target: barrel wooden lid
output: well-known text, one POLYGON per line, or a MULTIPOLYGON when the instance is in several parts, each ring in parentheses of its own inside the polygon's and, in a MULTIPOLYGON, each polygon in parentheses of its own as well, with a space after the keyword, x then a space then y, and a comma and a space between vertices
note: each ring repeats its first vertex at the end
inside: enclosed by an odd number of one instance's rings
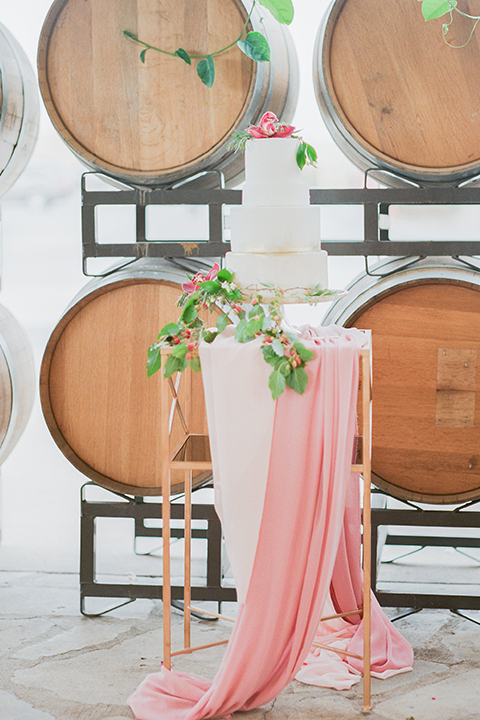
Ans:
POLYGON ((40 89, 51 120, 69 146, 87 163, 121 177, 142 178, 160 178, 176 169, 194 168, 205 158, 213 154, 238 125, 252 91, 255 75, 255 64, 235 47, 215 57, 216 81, 210 90, 197 77, 194 60, 192 68, 180 59, 148 50, 144 64, 140 60, 141 47, 123 36, 123 30, 129 30, 149 44, 173 52, 181 47, 192 53, 212 52, 226 46, 240 34, 247 15, 240 0, 197 0, 185 2, 153 3, 148 0, 56 0, 49 11, 40 36, 38 59, 40 89))
POLYGON ((438 279, 434 281, 410 282, 378 295, 348 319, 348 326, 372 330, 373 360, 373 436, 372 469, 376 476, 375 483, 396 497, 432 503, 454 503, 480 497, 480 285, 438 279))
MULTIPOLYGON (((466 47, 452 50, 442 39, 442 27, 445 17, 425 23, 418 0, 338 0, 333 5, 325 30, 322 53, 324 79, 333 110, 353 140, 375 157, 404 169, 428 168, 441 175, 444 169, 463 170, 480 165, 480 36, 477 30, 466 47)), ((448 36, 450 43, 461 44, 468 37, 472 22, 456 14, 448 36)), ((461 10, 480 14, 480 0, 461 2, 461 10)))
MULTIPOLYGON (((74 304, 57 325, 47 345, 42 363, 40 386, 43 412, 50 431, 58 446, 75 467, 97 483, 112 490, 140 495, 161 495, 162 455, 160 425, 161 393, 169 390, 160 371, 148 379, 146 369, 147 351, 164 325, 179 316, 176 302, 181 292, 180 285, 170 281, 133 277, 99 287, 74 304)), ((192 373, 194 401, 187 419, 191 433, 207 434, 207 426, 202 381, 200 374, 192 373)), ((184 471, 172 471, 172 493, 183 490, 184 471)), ((184 438, 181 425, 176 415, 172 435, 172 448, 184 438)), ((194 486, 211 474, 195 472, 194 486)))

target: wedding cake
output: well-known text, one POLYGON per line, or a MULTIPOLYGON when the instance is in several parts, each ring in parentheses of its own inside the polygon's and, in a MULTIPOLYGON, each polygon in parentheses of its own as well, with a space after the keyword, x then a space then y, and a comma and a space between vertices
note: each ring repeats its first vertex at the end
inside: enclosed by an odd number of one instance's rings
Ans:
POLYGON ((264 284, 271 284, 286 291, 310 289, 320 285, 326 290, 328 286, 327 267, 327 253, 321 250, 320 235, 320 207, 310 205, 308 187, 296 162, 298 140, 290 137, 263 137, 249 139, 245 144, 245 165, 246 179, 243 191, 242 206, 232 208, 230 218, 231 240, 231 252, 226 254, 226 266, 234 275, 235 284, 243 288, 262 291, 264 284))

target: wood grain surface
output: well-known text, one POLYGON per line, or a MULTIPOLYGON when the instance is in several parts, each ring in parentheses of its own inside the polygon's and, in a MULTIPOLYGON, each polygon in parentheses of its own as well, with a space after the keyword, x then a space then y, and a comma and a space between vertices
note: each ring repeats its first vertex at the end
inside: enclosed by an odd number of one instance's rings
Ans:
POLYGON ((434 282, 414 282, 397 287, 393 292, 380 295, 348 320, 348 326, 372 329, 373 347, 373 437, 372 470, 380 480, 379 484, 397 497, 441 503, 462 501, 480 495, 480 380, 476 362, 480 348, 480 286, 444 281, 439 279, 434 282))
MULTIPOLYGON (((336 113, 352 139, 375 156, 396 163, 399 167, 430 168, 440 172, 447 168, 466 168, 477 165, 480 160, 480 36, 477 30, 466 47, 454 50, 445 44, 442 37, 443 18, 425 22, 421 12, 421 4, 416 0, 337 0, 332 9, 326 30, 323 51, 323 61, 328 92, 336 113)), ((462 44, 468 36, 473 23, 457 14, 447 37, 452 44, 462 44)), ((480 15, 480 0, 459 0, 459 9, 480 15)))
MULTIPOLYGON (((115 282, 99 288, 74 305, 61 320, 46 348, 41 373, 41 391, 43 411, 50 431, 62 451, 71 462, 88 477, 107 488, 142 495, 161 495, 162 455, 160 421, 162 391, 168 392, 168 383, 164 383, 161 371, 148 379, 146 371, 147 349, 155 340, 161 327, 178 316, 179 310, 175 306, 181 291, 180 286, 169 281, 136 278, 115 282)), ((201 375, 192 373, 193 401, 186 418, 192 433, 208 433, 201 375)), ((173 446, 183 438, 183 432, 179 418, 176 413, 171 441, 173 446)), ((172 492, 180 492, 183 487, 183 471, 172 471, 172 492)), ((195 472, 194 485, 205 477, 205 473, 195 472)), ((178 395, 183 398, 183 384, 178 395)))
POLYGON ((53 3, 41 33, 38 58, 40 86, 47 110, 57 129, 72 147, 83 157, 113 170, 159 176, 179 167, 193 167, 204 157, 213 153, 229 136, 239 122, 252 90, 256 65, 235 47, 215 57, 216 79, 211 90, 205 87, 196 75, 196 59, 191 67, 180 59, 148 50, 144 64, 139 58, 142 47, 125 38, 122 30, 129 30, 151 45, 173 52, 182 47, 192 54, 213 52, 229 44, 239 35, 246 18, 245 9, 239 0, 189 0, 185 3, 166 0, 58 0, 53 3))

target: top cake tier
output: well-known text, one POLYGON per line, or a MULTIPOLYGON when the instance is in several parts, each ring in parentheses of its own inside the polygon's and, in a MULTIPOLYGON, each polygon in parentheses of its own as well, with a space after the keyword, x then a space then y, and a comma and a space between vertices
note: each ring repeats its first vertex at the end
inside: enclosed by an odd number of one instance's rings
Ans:
POLYGON ((291 138, 269 138, 267 139, 251 139, 246 143, 245 154, 245 175, 246 179, 243 191, 242 202, 243 206, 255 207, 270 206, 309 206, 309 189, 296 162, 296 154, 298 147, 298 140, 291 138))

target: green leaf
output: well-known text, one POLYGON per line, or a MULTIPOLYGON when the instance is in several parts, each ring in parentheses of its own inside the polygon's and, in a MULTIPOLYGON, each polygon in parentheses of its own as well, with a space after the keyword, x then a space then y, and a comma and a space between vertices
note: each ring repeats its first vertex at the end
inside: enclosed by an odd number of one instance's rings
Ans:
POLYGON ((457 4, 456 0, 451 0, 450 2, 447 0, 422 0, 422 13, 426 21, 440 17, 450 12, 452 8, 456 6, 457 4))
POLYGON ((277 369, 285 376, 289 375, 291 373, 292 369, 291 365, 287 357, 283 356, 282 358, 278 358, 277 363, 277 369))
POLYGON ((284 356, 284 346, 278 339, 274 339, 271 345, 272 349, 277 356, 282 357, 284 356))
POLYGON ((207 58, 200 60, 197 66, 197 73, 199 77, 204 84, 208 88, 212 87, 214 82, 215 76, 215 70, 213 57, 210 54, 207 58))
POLYGON ((217 282, 212 280, 208 280, 201 283, 200 284, 200 288, 204 291, 210 294, 213 294, 217 292, 221 289, 221 285, 217 282))
POLYGON ((187 324, 191 323, 198 315, 198 313, 193 302, 188 302, 185 306, 180 317, 180 320, 187 324))
POLYGON ((257 62, 269 61, 271 56, 269 44, 265 36, 258 32, 252 31, 247 34, 244 40, 238 40, 237 45, 242 52, 248 57, 257 62))
POLYGON ((233 275, 231 272, 226 269, 221 269, 216 276, 219 281, 222 282, 226 281, 227 282, 231 282, 233 275))
POLYGON ((147 376, 149 377, 159 370, 161 366, 161 359, 160 346, 157 344, 155 344, 150 347, 148 351, 147 362, 147 376))
POLYGON ((308 377, 306 372, 304 368, 300 366, 294 369, 293 369, 286 379, 286 383, 296 392, 299 394, 303 394, 308 384, 308 377))
POLYGON ((178 48, 175 52, 175 55, 182 59, 185 62, 189 65, 191 65, 191 59, 189 54, 182 48, 178 48))
POLYGON ((164 371, 164 378, 168 378, 176 372, 179 371, 183 360, 172 355, 169 355, 165 364, 164 371))
POLYGON ((123 32, 124 36, 130 39, 138 42, 138 39, 136 35, 132 32, 128 30, 124 30, 123 32))
POLYGON ((289 25, 292 21, 294 16, 294 9, 292 0, 258 0, 260 5, 268 9, 276 20, 281 23, 289 25))
POLYGON ((216 325, 218 329, 219 333, 223 332, 229 323, 229 320, 227 315, 225 314, 221 314, 217 319, 216 325))
POLYGON ((306 143, 305 142, 306 149, 306 153, 308 160, 311 165, 315 165, 315 162, 316 164, 318 158, 316 150, 310 144, 306 143))
POLYGON ((296 161, 298 166, 302 171, 306 163, 306 143, 302 142, 300 142, 296 153, 296 161))
POLYGON ((261 331, 262 325, 263 320, 261 315, 258 320, 254 318, 248 320, 246 328, 252 340, 257 332, 261 331))
POLYGON ((210 343, 214 341, 218 334, 218 332, 214 332, 206 330, 208 331, 203 331, 202 338, 205 342, 210 343))
POLYGON ((270 344, 268 345, 262 346, 261 350, 267 363, 271 364, 275 367, 278 361, 278 357, 272 348, 270 344))
POLYGON ((158 335, 158 340, 162 337, 170 336, 175 335, 179 332, 179 327, 177 323, 169 323, 162 328, 158 335))
POLYGON ((148 48, 146 48, 142 50, 140 54, 140 59, 142 63, 145 63, 145 58, 146 52, 148 48))
POLYGON ((273 398, 275 400, 282 394, 285 389, 286 385, 286 381, 284 376, 277 370, 273 370, 269 377, 268 382, 269 387, 273 398))
POLYGON ((260 305, 256 304, 251 309, 248 314, 248 317, 251 318, 258 316, 264 316, 265 314, 264 308, 260 305))
POLYGON ((172 350, 172 356, 176 357, 177 358, 183 358, 186 354, 188 352, 188 348, 186 344, 184 343, 180 343, 176 345, 175 345, 172 350))
POLYGON ((294 343, 294 347, 298 354, 300 358, 304 363, 314 358, 314 353, 306 348, 302 343, 298 342, 294 343))
POLYGON ((254 336, 249 330, 247 326, 247 320, 243 319, 237 324, 235 331, 235 339, 239 342, 248 342, 252 340, 254 336))
POLYGON ((262 332, 264 332, 272 327, 273 323, 273 322, 270 317, 266 316, 264 316, 262 323, 262 332))
POLYGON ((193 371, 198 372, 200 372, 201 368, 200 359, 197 355, 190 360, 190 365, 193 371))

